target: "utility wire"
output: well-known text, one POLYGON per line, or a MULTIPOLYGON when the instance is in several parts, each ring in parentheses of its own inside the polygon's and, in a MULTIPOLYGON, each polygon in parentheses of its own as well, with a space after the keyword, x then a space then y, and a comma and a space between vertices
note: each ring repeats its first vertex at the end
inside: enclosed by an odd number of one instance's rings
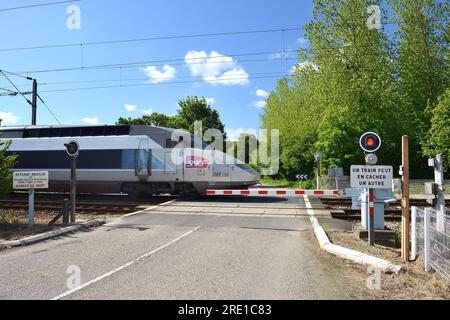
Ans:
POLYGON ((3 8, 2 10, 0 7, 0 12, 7 11, 17 10, 24 9, 39 7, 57 5, 67 3, 69 3, 78 2, 82 0, 70 0, 66 1, 61 1, 53 2, 43 3, 32 5, 23 6, 15 7, 3 8))
POLYGON ((18 92, 14 91, 11 90, 6 88, 1 88, 0 86, 0 90, 2 90, 8 92, 10 93, 8 94, 17 94, 15 95, 20 94, 18 92))
MULTIPOLYGON (((169 64, 175 66, 185 65, 187 59, 190 65, 198 65, 205 64, 205 59, 209 59, 208 63, 213 64, 222 64, 226 62, 219 60, 225 57, 240 57, 247 56, 270 55, 282 54, 285 52, 279 51, 273 51, 271 52, 267 52, 245 53, 229 55, 223 55, 223 57, 211 58, 193 58, 189 59, 182 58, 159 60, 155 60, 134 62, 110 64, 103 64, 87 66, 60 68, 46 69, 26 71, 19 71, 18 74, 29 74, 46 73, 59 72, 85 70, 108 69, 131 68, 144 66, 148 65, 161 66, 165 64, 169 64), (181 63, 170 63, 179 61, 181 63), (193 61, 200 61, 198 62, 191 62, 193 61)), ((249 62, 270 61, 285 60, 285 57, 275 57, 271 58, 262 58, 234 60, 235 63, 249 62)), ((298 50, 290 50, 285 53, 294 53, 298 50)), ((290 59, 298 59, 296 58, 287 58, 290 59)))
MULTIPOLYGON (((40 91, 45 93, 56 92, 78 91, 85 90, 90 90, 103 89, 114 88, 131 87, 135 87, 163 85, 177 84, 196 83, 200 81, 205 81, 204 79, 200 79, 198 80, 176 81, 153 83, 126 84, 105 86, 88 87, 70 88, 40 91)), ((206 80, 206 82, 212 83, 216 83, 229 81, 233 81, 253 79, 274 78, 279 78, 285 76, 289 76, 285 74, 277 74, 279 75, 261 76, 237 77, 232 78, 232 77, 221 79, 212 79, 206 80)))
POLYGON ((43 104, 45 107, 53 117, 58 123, 61 127, 62 125, 61 123, 52 111, 47 105, 44 101, 39 94, 37 95, 39 99, 43 104))
POLYGON ((1 71, 0 69, 0 73, 4 74, 3 75, 17 91, 30 105, 32 105, 31 101, 27 98, 26 97, 18 88, 9 78, 2 69, 1 71))
POLYGON ((0 72, 8 73, 8 74, 16 76, 23 78, 27 80, 33 80, 33 78, 26 76, 24 76, 20 74, 4 70, 0 70, 0 72))
MULTIPOLYGON (((172 63, 170 62, 185 61, 185 58, 177 58, 175 59, 155 60, 134 62, 110 64, 103 64, 87 66, 75 67, 59 68, 23 71, 18 71, 19 74, 28 74, 47 73, 85 70, 106 69, 129 68, 144 66, 151 64, 157 66, 161 66, 165 64, 170 64, 176 66, 184 65, 187 63, 172 63)), ((268 52, 242 53, 234 54, 225 54, 222 56, 231 57, 255 56, 262 55, 284 55, 301 51, 307 52, 312 49, 308 49, 302 48, 297 50, 276 51, 268 52)), ((279 57, 267 58, 234 60, 236 63, 247 62, 274 61, 280 60, 285 61, 286 59, 291 60, 298 58, 283 57, 279 57)), ((316 52, 329 51, 344 50, 352 46, 343 46, 339 47, 335 47, 326 47, 313 49, 312 51, 316 52)), ((190 65, 199 65, 204 64, 205 57, 200 58, 194 58, 188 59, 189 61, 200 60, 200 62, 191 62, 190 65)), ((225 63, 219 60, 220 57, 211 59, 218 61, 208 61, 208 63, 215 64, 225 63)), ((360 46, 359 48, 371 48, 373 46, 360 46)), ((375 52, 374 57, 380 56, 375 52)))
POLYGON ((59 44, 55 44, 40 46, 21 47, 0 49, 0 52, 18 51, 31 50, 43 49, 62 48, 82 46, 91 46, 98 45, 117 44, 122 43, 141 42, 145 42, 161 40, 165 40, 186 39, 195 38, 214 37, 231 36, 240 35, 257 34, 276 33, 290 31, 296 31, 303 30, 303 27, 296 27, 298 28, 276 29, 264 29, 245 31, 226 32, 216 33, 193 34, 189 35, 161 36, 156 37, 140 38, 102 41, 79 43, 59 44))
MULTIPOLYGON (((141 78, 131 78, 111 79, 107 79, 85 80, 65 81, 49 82, 40 84, 41 87, 45 85, 46 86, 58 85, 69 84, 74 84, 95 83, 112 82, 135 81, 164 80, 168 77, 159 77, 145 78, 139 77, 141 78)), ((203 81, 204 78, 201 76, 178 76, 174 79, 196 79, 199 81, 203 81)), ((250 76, 263 75, 271 75, 278 74, 282 73, 277 71, 278 72, 273 71, 275 72, 254 73, 250 76)), ((228 80, 228 76, 221 79, 228 80)))

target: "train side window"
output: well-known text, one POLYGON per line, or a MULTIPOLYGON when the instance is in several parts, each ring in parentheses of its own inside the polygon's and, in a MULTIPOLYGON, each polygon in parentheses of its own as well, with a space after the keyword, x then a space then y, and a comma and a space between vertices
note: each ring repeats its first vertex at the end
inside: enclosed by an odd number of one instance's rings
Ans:
POLYGON ((134 169, 135 161, 135 151, 133 150, 122 150, 122 169, 134 169))

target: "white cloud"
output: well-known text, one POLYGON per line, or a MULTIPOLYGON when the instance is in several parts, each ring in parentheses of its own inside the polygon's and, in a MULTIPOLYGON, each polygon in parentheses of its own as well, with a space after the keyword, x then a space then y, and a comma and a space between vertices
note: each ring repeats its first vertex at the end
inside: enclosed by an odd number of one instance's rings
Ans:
POLYGON ((0 113, 1 125, 9 125, 16 124, 20 118, 15 115, 11 112, 4 112, 0 111, 0 113))
POLYGON ((273 53, 269 54, 268 58, 273 60, 280 59, 283 57, 283 52, 275 52, 277 53, 273 53))
POLYGON ((318 71, 319 69, 317 65, 310 61, 304 61, 306 62, 299 63, 293 66, 291 70, 291 73, 294 73, 298 71, 310 70, 311 71, 318 71))
POLYGON ((308 45, 309 41, 306 39, 301 37, 297 39, 297 43, 302 47, 306 47, 304 46, 308 45))
POLYGON ((255 107, 261 109, 265 107, 267 103, 265 100, 261 100, 259 101, 255 101, 251 104, 255 107))
POLYGON ((152 109, 144 109, 143 108, 142 113, 146 115, 150 115, 154 112, 153 111, 152 109))
POLYGON ((270 93, 264 90, 260 89, 256 90, 256 95, 259 97, 264 98, 268 98, 270 94, 270 93))
POLYGON ((164 65, 162 68, 162 71, 159 71, 156 66, 148 66, 142 69, 144 72, 149 78, 149 79, 148 83, 159 83, 171 80, 175 77, 176 71, 172 66, 168 65, 164 65))
POLYGON ((206 98, 206 100, 209 105, 213 105, 216 104, 216 99, 214 98, 206 98))
POLYGON ((99 122, 99 118, 97 117, 91 117, 93 118, 85 117, 87 118, 83 118, 82 121, 84 124, 91 125, 97 125, 99 122))
POLYGON ((210 54, 204 51, 197 51, 193 50, 188 52, 185 57, 185 62, 189 69, 192 76, 197 76, 202 77, 203 81, 215 85, 245 85, 249 83, 249 74, 231 57, 225 56, 213 50, 210 54))
POLYGON ((127 111, 129 112, 133 112, 137 110, 137 106, 132 104, 125 104, 124 106, 127 111))
POLYGON ((236 129, 228 129, 226 130, 227 140, 230 141, 238 141, 238 138, 243 134, 247 134, 252 135, 257 137, 257 131, 254 129, 247 129, 240 128, 236 129))

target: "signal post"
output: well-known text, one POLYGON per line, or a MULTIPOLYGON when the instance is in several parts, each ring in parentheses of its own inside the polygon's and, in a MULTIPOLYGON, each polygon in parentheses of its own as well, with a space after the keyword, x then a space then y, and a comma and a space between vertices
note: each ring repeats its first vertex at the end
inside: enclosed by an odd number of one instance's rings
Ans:
MULTIPOLYGON (((375 200, 374 189, 388 189, 392 188, 393 170, 392 166, 377 166, 378 160, 376 153, 381 147, 382 141, 379 135, 373 132, 369 132, 362 135, 360 139, 360 147, 365 153, 365 159, 366 165, 355 165, 351 167, 351 187, 365 190, 364 194, 366 206, 366 212, 364 213, 368 219, 367 221, 368 241, 371 246, 375 244, 375 200)), ((362 220, 365 225, 366 223, 362 216, 362 220)))
POLYGON ((66 150, 71 159, 71 167, 70 188, 71 206, 70 219, 70 223, 76 223, 76 168, 77 158, 79 154, 79 145, 77 141, 72 141, 67 144, 65 144, 66 150))

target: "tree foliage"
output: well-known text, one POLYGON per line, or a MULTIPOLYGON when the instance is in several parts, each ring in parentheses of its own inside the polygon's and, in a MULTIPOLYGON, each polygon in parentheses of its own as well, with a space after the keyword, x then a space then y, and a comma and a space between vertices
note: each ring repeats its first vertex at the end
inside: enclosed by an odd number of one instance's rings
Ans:
POLYGON ((193 97, 190 96, 178 102, 179 108, 176 115, 171 116, 159 113, 153 113, 149 115, 145 115, 139 118, 132 119, 132 118, 125 119, 120 117, 117 124, 122 125, 129 125, 133 124, 138 125, 147 125, 165 127, 179 129, 184 129, 194 134, 194 123, 197 121, 202 121, 203 129, 203 133, 209 129, 215 129, 219 130, 223 133, 225 128, 224 124, 220 121, 220 116, 217 110, 213 109, 205 98, 193 97))
POLYGON ((395 42, 397 48, 395 55, 397 66, 398 79, 399 111, 405 116, 402 125, 404 133, 410 137, 411 145, 411 164, 417 173, 422 174, 428 170, 424 156, 427 152, 428 134, 430 129, 433 110, 439 98, 449 86, 449 62, 448 58, 449 48, 449 3, 444 1, 428 0, 390 0, 394 15, 392 19, 398 26, 395 42))
MULTIPOLYGON (((409 134, 413 143, 413 176, 419 176, 421 167, 426 168, 424 145, 431 142, 427 138, 431 123, 431 114, 435 118, 445 115, 442 107, 435 109, 438 98, 448 87, 448 5, 431 0, 392 0, 393 15, 392 20, 398 24, 398 32, 391 39, 385 29, 369 28, 367 8, 371 5, 381 5, 381 1, 357 0, 314 0, 313 20, 304 27, 310 48, 299 51, 299 61, 292 76, 280 80, 276 88, 269 97, 262 115, 263 128, 280 130, 282 173, 286 178, 292 178, 298 173, 312 174, 314 166, 313 154, 319 150, 324 154, 324 167, 343 166, 347 171, 351 165, 364 162, 364 155, 358 147, 358 138, 366 131, 377 131, 383 138, 383 147, 379 153, 380 163, 399 166, 401 158, 401 135, 409 134)), ((431 140, 450 140, 448 133, 440 132, 446 121, 433 120, 433 125, 442 137, 431 140)), ((387 11, 382 11, 384 25, 387 21, 387 11)))
POLYGON ((6 195, 12 191, 12 174, 10 170, 13 168, 16 162, 16 156, 9 155, 5 154, 11 142, 0 142, 0 198, 2 198, 6 195))
POLYGON ((424 148, 425 154, 429 157, 434 157, 438 154, 442 155, 444 159, 444 166, 448 173, 450 166, 450 87, 443 96, 439 98, 437 106, 432 110, 431 125, 424 148))

